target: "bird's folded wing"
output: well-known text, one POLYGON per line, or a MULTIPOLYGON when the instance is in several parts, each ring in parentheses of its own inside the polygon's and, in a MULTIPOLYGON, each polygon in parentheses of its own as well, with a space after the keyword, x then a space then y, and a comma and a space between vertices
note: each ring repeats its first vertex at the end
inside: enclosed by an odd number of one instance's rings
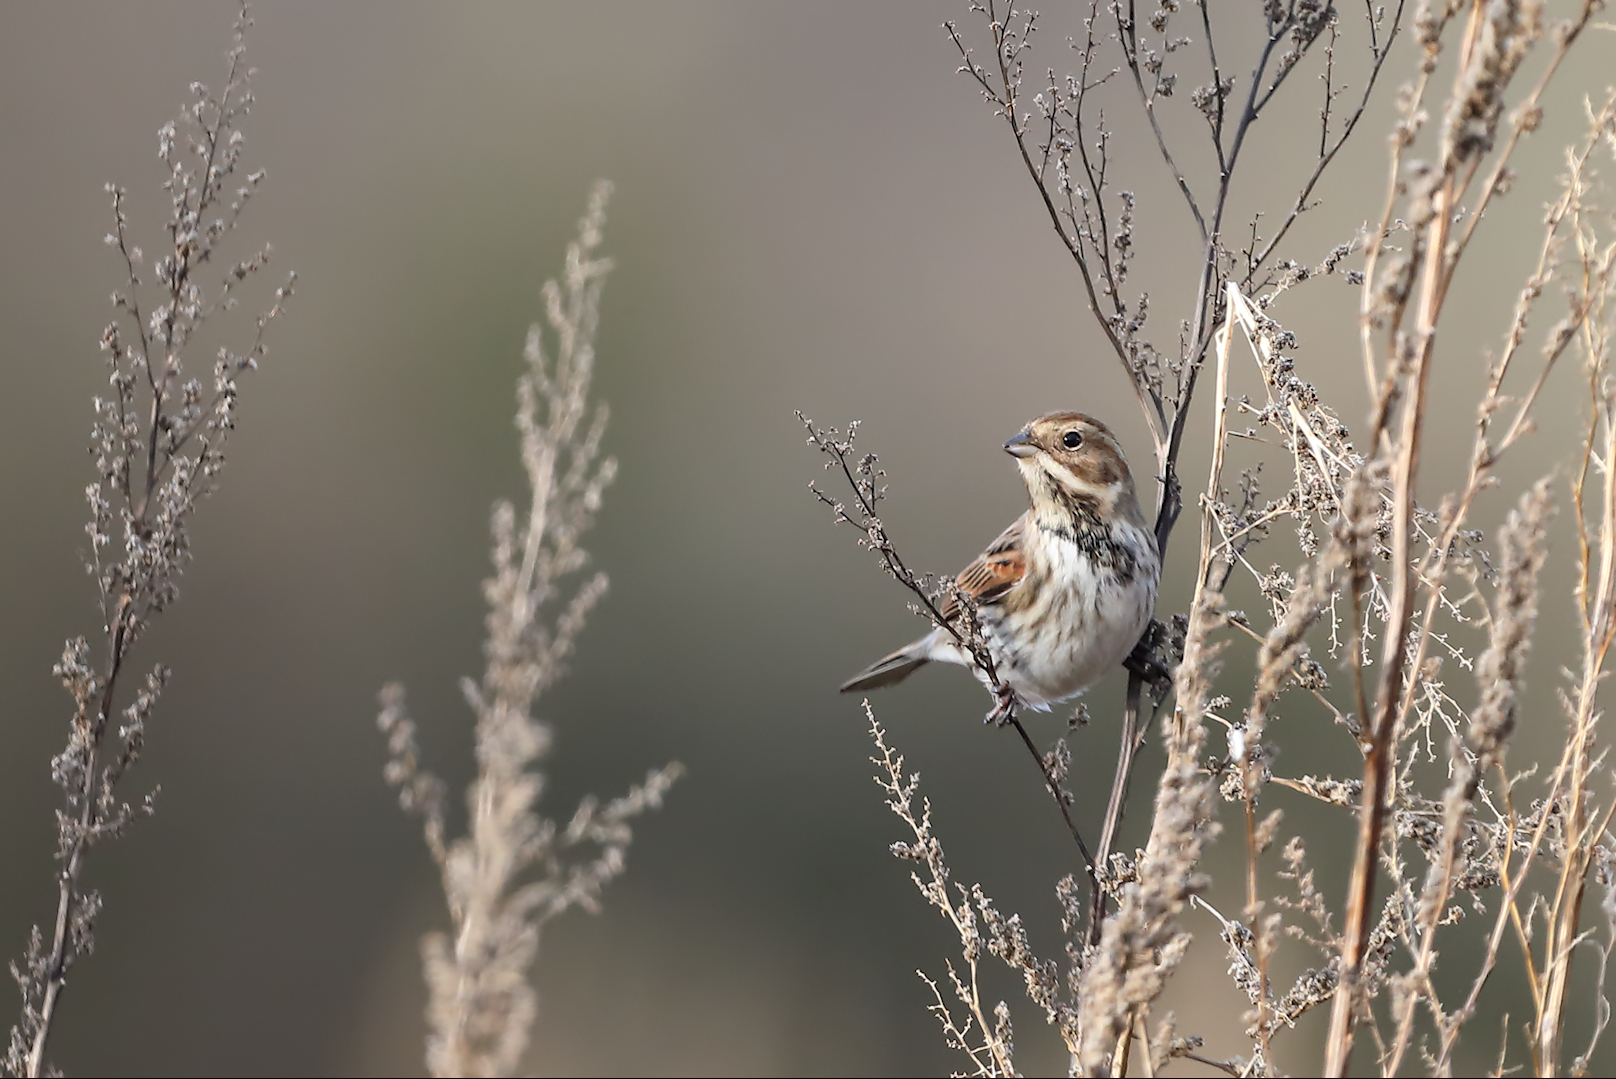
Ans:
MULTIPOLYGON (((959 574, 956 580, 959 590, 979 603, 990 603, 1002 596, 1024 576, 1027 567, 1022 547, 1023 529, 1025 518, 1021 518, 1006 529, 990 546, 959 574)), ((951 594, 945 600, 940 612, 947 622, 959 615, 959 605, 956 597, 951 594)))

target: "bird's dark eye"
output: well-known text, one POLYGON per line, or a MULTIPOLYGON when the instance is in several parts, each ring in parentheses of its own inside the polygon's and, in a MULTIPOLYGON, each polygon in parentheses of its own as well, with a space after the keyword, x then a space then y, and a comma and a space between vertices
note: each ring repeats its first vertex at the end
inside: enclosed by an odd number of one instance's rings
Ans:
POLYGON ((1083 438, 1082 433, 1076 430, 1072 430, 1065 433, 1062 439, 1063 445, 1068 449, 1075 449, 1082 444, 1083 438))

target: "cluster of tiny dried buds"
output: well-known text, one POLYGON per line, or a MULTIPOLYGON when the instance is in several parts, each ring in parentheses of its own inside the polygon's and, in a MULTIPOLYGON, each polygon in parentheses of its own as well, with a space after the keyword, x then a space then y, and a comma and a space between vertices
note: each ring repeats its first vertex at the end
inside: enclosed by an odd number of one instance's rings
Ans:
POLYGON ((265 332, 293 292, 293 278, 275 291, 273 303, 256 318, 256 330, 243 352, 221 347, 207 379, 187 375, 185 368, 197 332, 215 316, 237 306, 237 290, 269 262, 267 245, 218 273, 221 252, 265 173, 243 171, 244 137, 240 127, 253 102, 244 43, 251 21, 244 5, 239 11, 223 89, 192 83, 190 103, 158 132, 158 148, 170 210, 160 254, 149 270, 125 212, 125 189, 108 184, 115 229, 105 240, 120 256, 126 283, 111 297, 116 316, 101 335, 111 393, 95 399, 90 445, 96 480, 85 489, 90 508, 86 568, 96 584, 103 620, 98 649, 84 636, 68 641, 54 670, 73 700, 66 748, 52 760, 52 776, 64 795, 57 817, 58 902, 53 929, 33 928, 23 964, 10 966, 22 996, 22 1013, 11 1031, 3 1067, 14 1075, 44 1073, 46 1049, 68 970, 94 947, 94 925, 102 898, 83 883, 86 856, 95 844, 120 835, 134 817, 151 812, 154 790, 132 804, 119 793, 121 781, 141 754, 151 713, 170 675, 166 666, 154 665, 131 695, 126 688, 131 651, 155 618, 177 599, 180 577, 191 555, 189 528, 198 504, 217 484, 235 414, 239 374, 257 367, 266 352, 265 332))
MULTIPOLYGON (((1047 1019, 1058 1027, 1076 1052, 1076 1011, 1069 997, 1071 981, 1063 986, 1055 964, 1034 957, 1019 916, 1004 917, 979 885, 965 886, 953 881, 940 843, 932 828, 930 801, 922 798, 918 814, 915 803, 919 790, 919 774, 906 772, 904 759, 887 744, 885 732, 865 702, 865 713, 877 751, 877 780, 893 813, 906 825, 913 838, 891 844, 892 855, 925 868, 912 871, 910 876, 926 901, 949 921, 960 941, 963 972, 949 963, 947 969, 952 996, 966 1011, 958 1018, 932 978, 920 974, 934 997, 930 1009, 940 1022, 949 1046, 967 1054, 974 1067, 973 1074, 983 1076, 1015 1076, 1013 1036, 1008 1007, 1002 1000, 990 1010, 979 986, 979 964, 985 949, 1023 976, 1029 996, 1045 1010, 1047 1019)), ((1072 905, 1076 906, 1075 889, 1069 888, 1072 905)))

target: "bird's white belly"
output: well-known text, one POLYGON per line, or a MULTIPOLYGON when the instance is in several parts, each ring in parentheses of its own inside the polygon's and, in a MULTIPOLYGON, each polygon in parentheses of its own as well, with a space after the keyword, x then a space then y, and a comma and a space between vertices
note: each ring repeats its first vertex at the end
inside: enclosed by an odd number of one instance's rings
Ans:
POLYGON ((1144 631, 1154 607, 1157 571, 1147 553, 1130 578, 1121 579, 1114 568, 1097 563, 1072 543, 1050 541, 1038 553, 1048 576, 1023 610, 1007 610, 985 627, 1001 676, 1027 705, 1042 708, 1080 693, 1121 663, 1144 631))

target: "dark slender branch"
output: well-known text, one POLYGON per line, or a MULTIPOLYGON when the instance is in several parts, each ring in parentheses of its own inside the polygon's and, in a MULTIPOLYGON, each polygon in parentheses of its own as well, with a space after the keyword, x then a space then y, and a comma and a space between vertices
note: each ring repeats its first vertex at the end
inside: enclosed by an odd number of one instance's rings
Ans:
POLYGON ((1154 95, 1145 90, 1137 54, 1137 29, 1134 0, 1128 0, 1128 15, 1124 20, 1120 3, 1112 8, 1118 28, 1118 39, 1157 144, 1160 153, 1168 169, 1172 174, 1195 220, 1204 244, 1208 236, 1207 226, 1199 206, 1182 171, 1177 165, 1168 147, 1154 110, 1154 95))
MULTIPOLYGON (((1061 214, 1046 184, 1041 182, 1039 168, 1034 162, 1015 114, 1017 101, 1008 60, 1005 55, 1003 26, 998 22, 990 4, 988 12, 993 29, 995 49, 1003 94, 989 82, 985 70, 975 62, 953 23, 945 23, 945 27, 964 61, 961 70, 970 73, 982 87, 986 97, 1008 121, 1024 166, 1039 192, 1052 226, 1079 268, 1090 307, 1134 390, 1158 446, 1162 443, 1164 433, 1148 400, 1148 395, 1130 362, 1127 348, 1118 337, 1112 322, 1101 314, 1102 305, 1091 268, 1082 248, 1080 235, 1068 234, 1062 222, 1061 214)), ((1115 304, 1118 290, 1113 277, 1107 283, 1115 304)), ((1095 186, 1093 198, 1099 199, 1100 190, 1095 186)))
POLYGON ((1164 497, 1158 512, 1157 527, 1158 546, 1165 557, 1166 543, 1182 506, 1177 504, 1176 493, 1176 462, 1180 452, 1196 381, 1215 329, 1218 298, 1221 288, 1217 271, 1217 258, 1221 243, 1221 228, 1236 167, 1249 130, 1259 117, 1262 105, 1283 82, 1295 65, 1279 75, 1267 95, 1259 102, 1257 92, 1274 49, 1294 20, 1293 7, 1281 22, 1279 30, 1271 30, 1252 73, 1245 106, 1235 132, 1219 187, 1210 235, 1207 239, 1197 291, 1194 320, 1190 336, 1191 352, 1185 358, 1184 382, 1178 399, 1165 459, 1161 462, 1164 476, 1164 497))
POLYGON ((1230 1061, 1221 1061, 1206 1057, 1191 1051, 1186 1051, 1181 1054, 1185 1059, 1191 1060, 1232 1076, 1239 1077, 1247 1074, 1246 1068, 1241 1067, 1230 1061))
MULTIPOLYGON (((1325 72, 1321 78, 1324 83, 1324 96, 1321 108, 1321 123, 1318 155, 1321 160, 1327 156, 1326 152, 1328 141, 1330 112, 1334 97, 1337 92, 1334 87, 1334 50, 1338 35, 1338 20, 1332 16, 1328 28, 1330 39, 1325 48, 1325 72)), ((1368 83, 1372 87, 1373 73, 1368 83)))
POLYGON ((1218 158, 1220 175, 1227 175, 1230 170, 1224 154, 1222 142, 1225 97, 1220 66, 1217 59, 1212 28, 1207 5, 1209 0, 1200 0, 1199 4, 1212 75, 1212 84, 1214 95, 1215 115, 1211 120, 1212 142, 1218 158))
POLYGON ((116 627, 112 633, 108 672, 97 707, 77 796, 80 803, 74 832, 58 877, 58 906, 51 949, 46 970, 46 983, 40 1005, 40 1016, 28 1057, 28 1076, 44 1075, 44 1057, 70 961, 76 909, 81 898, 78 887, 85 852, 95 832, 98 800, 95 796, 101 738, 111 711, 126 649, 127 634, 123 620, 128 596, 120 606, 116 627))
MULTIPOLYGON (((872 478, 864 483, 856 477, 849 459, 856 425, 850 425, 847 441, 837 441, 834 430, 819 431, 799 410, 796 414, 809 433, 809 443, 830 456, 854 492, 863 520, 856 519, 846 513, 844 506, 810 483, 810 491, 837 514, 838 521, 853 524, 866 534, 867 543, 880 557, 886 570, 919 600, 933 624, 945 630, 963 647, 970 651, 996 691, 1002 688, 990 653, 979 636, 961 632, 960 627, 944 617, 932 594, 913 571, 908 568, 886 534, 875 507, 882 494, 873 484, 878 473, 873 454, 859 465, 872 478)), ((961 610, 967 613, 968 627, 975 627, 974 609, 969 596, 960 593, 961 610)))
POLYGON ((1093 871, 1094 881, 1087 939, 1092 947, 1099 943, 1105 911, 1105 894, 1098 875, 1106 871, 1114 838, 1124 812, 1127 792, 1136 753, 1142 742, 1139 719, 1143 680, 1138 672, 1130 670, 1122 728, 1119 737, 1119 755, 1099 845, 1099 855, 1093 871))
POLYGON ((1019 719, 1012 714, 1007 722, 1014 727, 1036 762, 1048 788, 1051 793, 1092 877, 1095 867, 1095 862, 1070 815, 1065 794, 1046 765, 1043 754, 1039 752, 1019 719))
POLYGON ((1375 58, 1364 89, 1357 106, 1334 143, 1325 149, 1328 115, 1328 96, 1326 101, 1324 123, 1321 127, 1321 146, 1320 157, 1278 230, 1251 265, 1244 280, 1246 286, 1250 285, 1256 272, 1269 258, 1295 222, 1305 210, 1307 200, 1327 169, 1353 132, 1364 113, 1384 62, 1399 31, 1405 0, 1399 0, 1386 41, 1383 46, 1372 50, 1375 58))

